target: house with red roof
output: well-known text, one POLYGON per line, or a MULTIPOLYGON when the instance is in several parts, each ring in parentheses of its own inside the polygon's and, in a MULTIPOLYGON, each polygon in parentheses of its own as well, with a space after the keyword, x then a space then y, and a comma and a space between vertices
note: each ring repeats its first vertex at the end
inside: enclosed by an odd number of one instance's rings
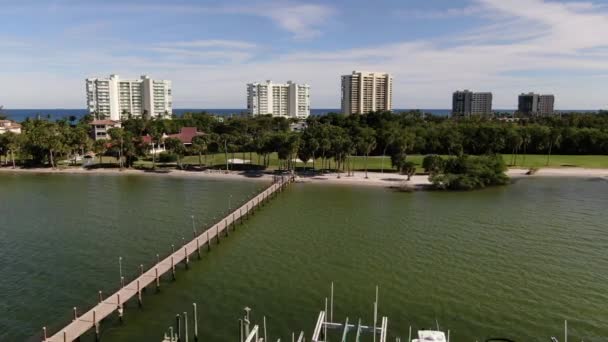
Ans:
POLYGON ((180 133, 168 135, 167 137, 170 138, 176 138, 180 140, 185 146, 188 146, 192 144, 193 137, 205 135, 204 134, 203 132, 198 132, 197 128, 195 127, 182 127, 180 133))
POLYGON ((178 139, 186 146, 190 146, 194 137, 206 134, 198 131, 196 127, 185 127, 181 128, 180 133, 168 135, 164 133, 160 142, 154 142, 153 144, 152 137, 148 134, 141 137, 143 143, 151 147, 148 153, 157 154, 166 151, 164 143, 164 140, 168 138, 174 138, 178 139))

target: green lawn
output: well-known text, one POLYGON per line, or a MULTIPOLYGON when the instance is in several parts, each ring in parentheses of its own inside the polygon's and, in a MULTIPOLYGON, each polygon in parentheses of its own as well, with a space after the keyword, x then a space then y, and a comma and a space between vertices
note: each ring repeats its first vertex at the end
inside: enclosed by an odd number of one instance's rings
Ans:
MULTIPOLYGON (((503 155, 504 160, 509 167, 535 168, 550 167, 575 167, 598 168, 608 168, 608 156, 598 155, 555 155, 551 156, 548 167, 546 164, 547 160, 547 155, 518 155, 516 165, 512 165, 513 159, 512 155, 503 155)), ((380 171, 383 164, 385 172, 394 172, 391 166, 390 157, 373 156, 368 158, 368 169, 371 171, 380 171)), ((225 168, 225 158, 223 153, 208 155, 206 164, 212 166, 220 168, 225 168)), ((235 153, 234 158, 249 160, 250 158, 253 164, 258 164, 258 157, 256 153, 249 154, 235 153)), ((353 156, 355 170, 364 170, 365 166, 365 158, 361 156, 353 156)), ((421 164, 424 156, 420 155, 409 155, 408 159, 419 165, 418 172, 422 172, 421 164)), ((183 163, 189 165, 198 165, 198 156, 187 156, 183 158, 183 163)), ((279 164, 277 154, 273 153, 270 157, 270 170, 277 169, 279 164)), ((138 160, 135 164, 136 167, 151 167, 152 163, 150 158, 138 160)), ((108 166, 114 164, 118 164, 116 158, 103 156, 102 162, 108 166)), ((315 164, 316 168, 321 168, 322 162, 319 157, 315 164)), ((173 167, 175 164, 158 164, 159 167, 173 167)), ((298 163, 297 167, 304 167, 303 163, 298 163)), ((335 162, 331 161, 332 168, 335 167, 335 162)), ((312 163, 308 163, 307 168, 312 167, 312 163)), ((100 160, 96 158, 94 160, 96 164, 100 160)), ((232 158, 232 154, 227 157, 232 158)))
POLYGON ((528 168, 535 167, 575 167, 598 168, 608 168, 608 156, 604 155, 551 155, 548 166, 546 165, 547 159, 547 155, 521 155, 517 156, 517 161, 516 165, 512 166, 512 155, 503 155, 505 162, 512 167, 523 167, 528 168))
MULTIPOLYGON (((599 168, 608 168, 608 156, 598 155, 553 155, 550 158, 548 167, 576 167, 599 168)), ((506 164, 510 167, 521 167, 525 168, 540 167, 547 167, 547 155, 517 155, 517 165, 512 165, 512 155, 503 155, 506 164)), ((373 156, 368 158, 368 169, 371 171, 380 171, 383 164, 385 171, 394 172, 391 166, 390 157, 373 156)), ((219 166, 226 164, 224 154, 214 154, 208 156, 208 164, 219 166)), ((361 156, 353 157, 356 171, 365 169, 365 158, 361 156)), ((421 167, 424 156, 420 155, 411 155, 407 158, 420 166, 418 172, 422 171, 421 167)), ((194 165, 198 165, 198 156, 189 156, 184 158, 184 163, 194 165)), ((272 154, 270 158, 270 169, 274 169, 278 168, 278 158, 276 154, 272 154)), ((239 152, 233 156, 240 159, 250 160, 250 157, 248 153, 244 156, 239 152)), ((257 154, 253 153, 251 160, 254 165, 258 162, 257 154)), ((319 169, 322 162, 320 158, 317 158, 315 165, 319 169)), ((298 167, 302 167, 304 163, 298 163, 298 167)), ((312 167, 312 163, 308 163, 307 167, 312 167)), ((332 160, 332 167, 335 165, 332 160)), ((233 158, 230 154, 228 158, 233 158)))

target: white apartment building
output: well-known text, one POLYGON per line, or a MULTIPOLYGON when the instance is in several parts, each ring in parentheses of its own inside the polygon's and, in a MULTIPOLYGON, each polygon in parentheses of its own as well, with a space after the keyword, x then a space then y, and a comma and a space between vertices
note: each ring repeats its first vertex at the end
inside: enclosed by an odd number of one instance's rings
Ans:
POLYGON ((87 106, 90 113, 95 115, 96 119, 107 119, 115 121, 124 120, 130 115, 133 117, 153 117, 170 118, 172 114, 172 86, 171 81, 163 80, 154 80, 145 75, 135 80, 121 80, 118 75, 112 75, 108 78, 92 78, 86 79, 87 106))
POLYGON ((471 115, 492 115, 492 104, 493 96, 491 92, 476 92, 472 94, 471 115))
POLYGON ((276 116, 304 119, 310 115, 310 86, 307 84, 297 84, 290 81, 284 84, 276 84, 269 80, 264 83, 253 83, 247 84, 247 105, 248 113, 253 116, 270 114, 276 116))
POLYGON ((391 75, 387 73, 377 72, 363 72, 353 71, 352 74, 342 76, 342 91, 341 106, 343 114, 365 114, 375 111, 392 111, 392 84, 393 80, 391 75))

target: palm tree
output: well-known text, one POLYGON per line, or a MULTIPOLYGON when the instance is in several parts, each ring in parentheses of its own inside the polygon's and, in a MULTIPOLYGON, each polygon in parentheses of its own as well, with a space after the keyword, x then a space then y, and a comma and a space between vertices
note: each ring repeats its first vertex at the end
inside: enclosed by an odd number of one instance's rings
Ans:
POLYGON ((19 135, 12 132, 8 132, 3 135, 6 140, 6 146, 8 150, 10 153, 12 165, 12 168, 15 169, 16 167, 15 156, 15 152, 20 148, 21 144, 21 140, 19 135))
POLYGON ((223 133, 225 134, 222 134, 217 137, 218 147, 224 152, 225 158, 226 171, 230 170, 229 169, 228 156, 229 149, 231 146, 233 137, 229 134, 223 133))
POLYGON ((194 151, 198 153, 199 161, 199 166, 201 169, 203 165, 202 160, 202 156, 204 153, 205 157, 205 163, 206 165, 207 150, 208 152, 209 136, 207 135, 198 135, 200 136, 195 136, 192 140, 192 147, 194 151))
MULTIPOLYGON (((387 126, 385 125, 379 133, 380 139, 383 141, 384 145, 382 158, 381 163, 381 173, 385 172, 384 171, 384 161, 387 151, 388 147, 392 145, 398 134, 397 129, 393 126, 387 126)), ((366 179, 367 177, 367 170, 366 172, 366 179)))
POLYGON ((152 146, 152 161, 153 163, 152 168, 155 169, 156 167, 156 152, 157 152, 162 140, 163 135, 160 131, 155 128, 152 128, 150 134, 152 146))
POLYGON ((552 128, 550 131, 549 138, 549 145, 547 158, 546 162, 546 166, 549 166, 550 159, 553 147, 557 147, 561 144, 561 140, 562 136, 560 130, 556 128, 552 128))
POLYGON ((183 144, 180 139, 174 138, 167 138, 165 141, 165 145, 172 153, 176 155, 177 159, 177 164, 178 168, 182 169, 181 157, 185 154, 185 148, 183 144))
POLYGON ((376 146, 375 131, 371 128, 366 127, 362 129, 358 132, 357 143, 357 148, 364 154, 364 158, 365 178, 368 179, 368 159, 371 152, 376 146))
POLYGON ((93 144, 93 150, 95 154, 99 156, 99 164, 103 163, 102 162, 102 158, 103 154, 105 154, 107 150, 107 141, 104 139, 100 140, 96 140, 93 144))

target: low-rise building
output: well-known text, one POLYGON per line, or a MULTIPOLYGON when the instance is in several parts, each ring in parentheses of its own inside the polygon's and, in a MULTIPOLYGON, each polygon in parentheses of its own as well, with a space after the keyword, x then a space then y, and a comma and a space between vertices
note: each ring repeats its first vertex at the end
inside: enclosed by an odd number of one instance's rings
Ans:
POLYGON ((192 142, 195 137, 205 135, 205 133, 198 131, 196 127, 181 127, 180 133, 167 135, 164 132, 159 142, 153 142, 151 135, 146 135, 141 137, 143 142, 151 146, 151 153, 158 153, 164 151, 165 149, 164 141, 169 138, 174 138, 179 140, 186 146, 192 145, 192 142))
POLYGON ((180 133, 167 135, 166 138, 174 138, 178 139, 186 146, 188 146, 192 144, 193 137, 205 135, 204 134, 203 132, 199 132, 196 127, 182 127, 180 131, 180 133))
POLYGON ((15 122, 10 120, 0 120, 0 134, 5 134, 3 133, 11 132, 17 134, 21 134, 21 128, 22 128, 21 124, 15 122))
POLYGON ((109 139, 108 131, 113 128, 121 128, 121 124, 120 121, 108 120, 93 120, 90 124, 92 128, 91 132, 93 140, 109 139))

